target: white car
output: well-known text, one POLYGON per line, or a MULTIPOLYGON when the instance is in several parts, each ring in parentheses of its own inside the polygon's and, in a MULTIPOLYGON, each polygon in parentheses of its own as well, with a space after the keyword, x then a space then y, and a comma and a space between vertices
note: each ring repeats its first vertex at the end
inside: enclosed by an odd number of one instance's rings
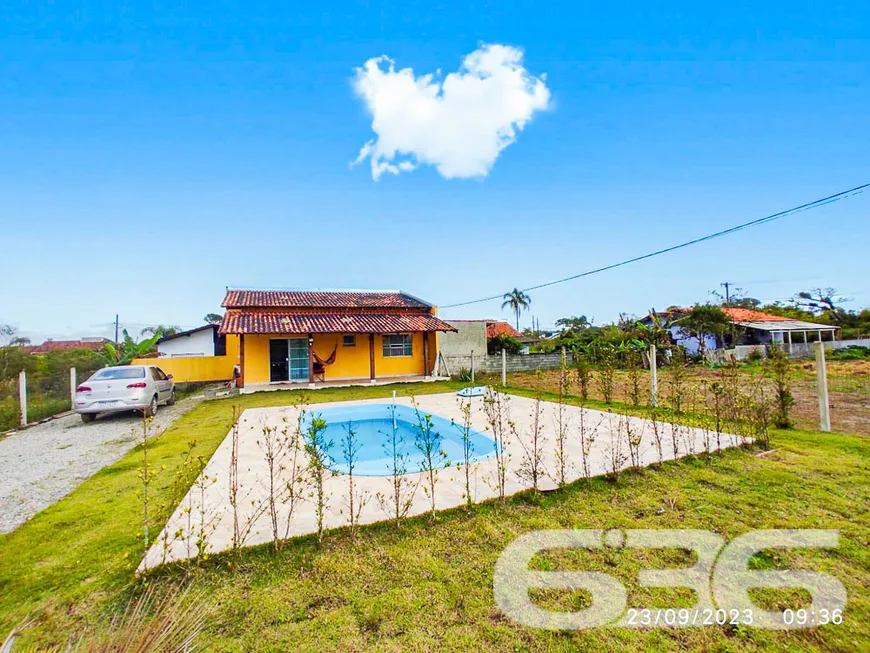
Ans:
POLYGON ((167 375, 158 367, 150 365, 131 365, 104 368, 98 371, 76 388, 74 408, 85 423, 94 421, 98 414, 136 410, 143 412, 145 416, 155 416, 159 404, 173 405, 175 401, 175 389, 171 374, 167 375))

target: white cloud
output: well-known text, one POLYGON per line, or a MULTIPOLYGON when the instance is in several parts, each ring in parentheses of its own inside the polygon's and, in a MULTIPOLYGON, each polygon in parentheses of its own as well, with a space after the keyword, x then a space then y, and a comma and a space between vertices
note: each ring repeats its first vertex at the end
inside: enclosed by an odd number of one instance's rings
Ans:
POLYGON ((501 151, 516 140, 517 134, 528 123, 535 111, 547 109, 551 94, 545 84, 545 76, 534 77, 522 65, 522 50, 508 46, 493 44, 482 46, 465 58, 458 72, 450 73, 440 82, 440 73, 416 76, 410 67, 395 71, 393 61, 385 56, 369 59, 364 66, 355 70, 354 88, 364 101, 373 118, 372 127, 376 137, 363 146, 354 164, 370 159, 373 179, 377 180, 385 172, 396 174, 413 170, 419 165, 433 165, 444 178, 482 177, 488 174, 501 151))

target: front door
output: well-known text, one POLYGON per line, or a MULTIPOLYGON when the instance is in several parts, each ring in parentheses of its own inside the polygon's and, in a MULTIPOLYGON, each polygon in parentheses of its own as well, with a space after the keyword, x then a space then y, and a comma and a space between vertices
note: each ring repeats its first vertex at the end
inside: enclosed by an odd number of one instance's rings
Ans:
POLYGON ((270 339, 270 382, 301 381, 305 382, 309 380, 309 358, 307 338, 293 338, 289 339, 270 339))
POLYGON ((270 339, 270 382, 285 382, 289 380, 289 369, 288 340, 284 339, 270 339))

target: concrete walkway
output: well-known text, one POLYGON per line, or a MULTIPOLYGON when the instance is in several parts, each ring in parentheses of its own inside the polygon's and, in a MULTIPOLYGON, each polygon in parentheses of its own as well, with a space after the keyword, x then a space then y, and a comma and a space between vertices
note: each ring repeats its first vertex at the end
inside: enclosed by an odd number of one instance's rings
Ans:
MULTIPOLYGON (((229 502, 229 471, 233 438, 228 434, 209 462, 202 478, 207 481, 195 484, 167 524, 165 531, 143 560, 139 570, 197 555, 196 537, 207 533, 207 552, 212 553, 232 548, 233 517, 229 502)), ((642 435, 639 448, 640 462, 643 466, 659 461, 653 426, 650 420, 564 405, 564 422, 569 426, 565 448, 567 482, 583 477, 581 446, 579 436, 581 418, 587 432, 595 437, 587 458, 592 477, 608 473, 615 458, 623 470, 631 465, 626 439, 628 431, 642 435)), ((239 504, 242 524, 255 512, 260 513, 244 542, 247 546, 273 541, 270 514, 261 511, 268 499, 267 484, 268 470, 261 445, 264 426, 279 428, 296 423, 297 409, 289 407, 247 409, 241 416, 239 446, 239 504)), ((535 400, 505 394, 517 436, 506 439, 506 495, 529 489, 532 483, 519 472, 528 453, 522 441, 529 442, 535 411, 535 400)), ((679 456, 716 449, 716 433, 658 422, 664 460, 673 459, 672 433, 677 437, 679 456)), ((539 417, 543 442, 541 459, 546 475, 539 483, 540 490, 555 489, 559 466, 556 453, 558 404, 542 401, 539 417)), ((360 523, 371 523, 389 519, 376 496, 390 495, 391 477, 355 477, 357 488, 369 497, 360 515, 360 523)), ((464 468, 454 466, 439 471, 436 489, 436 508, 441 510, 464 505, 464 468)), ((347 477, 339 474, 329 477, 325 483, 329 502, 324 525, 331 528, 347 525, 347 477)), ((472 495, 475 502, 498 497, 497 460, 493 458, 472 465, 472 495)), ((457 398, 453 393, 419 396, 417 400, 421 411, 463 422, 457 398)), ((288 530, 290 537, 313 533, 317 530, 314 503, 310 499, 297 505, 288 530)), ((405 476, 416 489, 407 515, 423 515, 431 508, 421 472, 405 476)), ((472 398, 472 428, 491 435, 482 398, 472 398)), ((314 404, 313 412, 330 407, 377 403, 390 404, 390 399, 314 404)), ((738 436, 721 434, 722 448, 741 443, 738 436)), ((397 398, 396 405, 411 405, 410 397, 397 398)), ((287 516, 279 515, 283 532, 287 516)))

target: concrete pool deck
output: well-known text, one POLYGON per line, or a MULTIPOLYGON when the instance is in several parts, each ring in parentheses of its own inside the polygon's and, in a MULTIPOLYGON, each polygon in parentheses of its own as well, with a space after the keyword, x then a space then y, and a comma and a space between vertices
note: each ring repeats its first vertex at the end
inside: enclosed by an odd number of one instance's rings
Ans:
MULTIPOLYGON (((231 549, 234 530, 229 478, 232 447, 231 431, 211 457, 199 481, 194 484, 140 564, 139 571, 198 555, 197 539, 205 533, 207 554, 231 549)), ((293 406, 247 409, 242 413, 239 424, 238 473, 240 522, 245 523, 251 515, 258 514, 243 544, 248 547, 273 541, 270 514, 261 508, 268 500, 268 468, 261 444, 264 427, 279 428, 295 426, 299 411, 293 406)), ((616 441, 622 438, 623 470, 631 466, 628 447, 624 442, 626 429, 642 434, 638 451, 642 467, 658 461, 653 425, 646 419, 564 405, 564 421, 568 426, 565 450, 567 483, 584 477, 579 432, 582 411, 586 429, 596 434, 587 459, 592 477, 608 473, 616 441)), ((536 401, 515 395, 500 395, 508 398, 510 417, 515 426, 516 437, 505 437, 506 464, 506 496, 532 488, 531 482, 518 474, 526 450, 520 439, 527 441, 532 430, 536 401)), ((549 490, 557 488, 557 413, 559 404, 541 401, 541 461, 546 474, 539 482, 539 489, 549 490)), ((359 517, 360 525, 390 519, 375 496, 392 492, 392 477, 354 476, 356 490, 369 494, 359 517)), ((436 488, 436 509, 443 510, 464 505, 465 471, 452 460, 453 466, 439 470, 436 488)), ((325 489, 329 501, 324 520, 325 529, 347 526, 347 476, 338 474, 326 478, 325 489)), ((472 498, 476 502, 498 497, 497 460, 492 458, 472 464, 472 498)), ((462 414, 455 393, 422 395, 415 399, 421 411, 462 423, 462 414)), ((679 456, 716 449, 715 433, 681 425, 679 429, 679 456)), ((318 532, 314 501, 297 502, 287 534, 292 537, 318 532)), ((405 475, 415 490, 406 516, 427 514, 431 503, 424 489, 424 474, 417 472, 405 475)), ((484 397, 471 398, 471 427, 483 433, 492 435, 484 409, 484 397)), ((309 410, 316 414, 320 409, 367 404, 391 404, 391 398, 310 405, 309 410)), ((665 461, 674 459, 670 423, 660 423, 665 461)), ((722 448, 741 444, 741 437, 721 433, 722 448)), ((395 405, 411 406, 411 397, 398 397, 395 405)))

